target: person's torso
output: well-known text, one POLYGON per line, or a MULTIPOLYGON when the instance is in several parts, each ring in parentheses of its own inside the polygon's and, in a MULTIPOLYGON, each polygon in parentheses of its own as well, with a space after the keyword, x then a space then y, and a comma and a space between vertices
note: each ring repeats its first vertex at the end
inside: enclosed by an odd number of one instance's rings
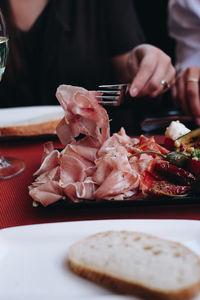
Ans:
MULTIPOLYGON (((88 89, 93 89, 97 88, 98 84, 112 82, 113 78, 111 71, 110 57, 106 33, 106 24, 104 6, 104 1, 82 0, 50 0, 45 8, 33 25, 29 31, 25 32, 18 30, 18 47, 21 63, 21 72, 16 75, 16 86, 15 90, 18 90, 17 99, 17 105, 29 105, 58 104, 55 96, 56 88, 61 84, 68 84, 82 86, 88 89)), ((9 104, 13 107, 13 102, 9 104)))

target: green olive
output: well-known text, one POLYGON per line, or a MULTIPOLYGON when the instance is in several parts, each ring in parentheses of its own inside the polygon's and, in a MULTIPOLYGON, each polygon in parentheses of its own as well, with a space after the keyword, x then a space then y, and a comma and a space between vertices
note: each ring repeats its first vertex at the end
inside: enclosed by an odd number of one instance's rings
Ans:
POLYGON ((176 166, 177 167, 184 168, 186 165, 188 160, 188 156, 182 153, 174 151, 175 152, 170 152, 166 154, 166 157, 165 155, 167 161, 172 164, 176 166))

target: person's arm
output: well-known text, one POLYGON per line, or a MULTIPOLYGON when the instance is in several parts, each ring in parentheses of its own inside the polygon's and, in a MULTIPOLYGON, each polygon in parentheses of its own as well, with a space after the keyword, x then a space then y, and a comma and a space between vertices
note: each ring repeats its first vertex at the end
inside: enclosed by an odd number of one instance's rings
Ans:
POLYGON ((200 91, 199 87, 200 77, 200 4, 199 0, 170 0, 169 5, 169 29, 170 35, 176 40, 176 66, 178 75, 175 84, 172 89, 172 95, 175 105, 182 110, 185 114, 193 116, 198 126, 200 126, 200 91))
POLYGON ((169 28, 169 33, 171 37, 175 39, 176 45, 176 67, 177 71, 185 70, 189 66, 200 66, 200 0, 170 0, 168 10, 169 20, 168 24, 169 28))
POLYGON ((171 59, 161 50, 151 45, 145 44, 145 39, 138 20, 136 12, 133 5, 133 1, 129 0, 109 0, 106 8, 107 14, 108 44, 109 42, 110 54, 112 63, 115 73, 117 82, 130 82, 130 89, 129 91, 131 96, 136 97, 148 95, 148 96, 155 97, 165 90, 160 82, 165 81, 170 85, 173 84, 175 76, 175 71, 171 63, 171 59))

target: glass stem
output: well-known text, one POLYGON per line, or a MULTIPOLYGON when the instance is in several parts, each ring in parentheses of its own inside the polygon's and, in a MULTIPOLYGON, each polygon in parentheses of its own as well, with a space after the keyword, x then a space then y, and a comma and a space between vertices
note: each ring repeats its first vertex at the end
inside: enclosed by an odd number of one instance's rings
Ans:
POLYGON ((0 155, 0 168, 2 168, 7 167, 11 165, 4 157, 0 155))

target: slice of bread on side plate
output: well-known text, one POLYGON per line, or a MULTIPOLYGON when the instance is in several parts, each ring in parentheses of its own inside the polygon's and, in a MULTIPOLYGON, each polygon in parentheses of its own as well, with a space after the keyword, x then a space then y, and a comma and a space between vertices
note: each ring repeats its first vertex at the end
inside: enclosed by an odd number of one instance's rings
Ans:
POLYGON ((57 105, 55 106, 37 106, 6 108, 0 109, 0 136, 4 137, 9 136, 29 136, 51 134, 56 134, 56 128, 58 124, 61 120, 64 115, 64 112, 61 106, 57 105))
POLYGON ((199 293, 200 289, 200 260, 198 256, 189 249, 179 243, 166 240, 160 238, 146 233, 123 231, 107 231, 90 236, 71 246, 68 253, 68 260, 69 266, 75 273, 104 286, 112 289, 121 294, 127 294, 141 297, 143 299, 150 299, 154 300, 158 299, 177 300, 191 299, 199 293))

